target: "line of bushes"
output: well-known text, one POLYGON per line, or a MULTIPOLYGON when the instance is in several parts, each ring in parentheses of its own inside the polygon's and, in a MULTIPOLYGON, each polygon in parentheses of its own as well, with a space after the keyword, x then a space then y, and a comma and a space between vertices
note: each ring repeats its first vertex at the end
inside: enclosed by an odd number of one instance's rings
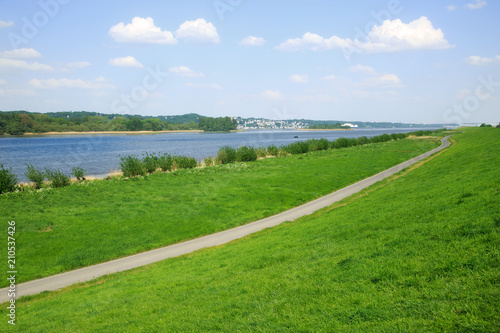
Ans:
MULTIPOLYGON (((234 163, 235 162, 250 162, 268 156, 281 156, 303 154, 309 152, 332 149, 336 149, 403 139, 409 136, 425 136, 444 131, 444 129, 430 131, 418 131, 409 133, 385 134, 369 138, 365 136, 357 138, 339 138, 333 141, 325 139, 311 139, 304 141, 299 141, 278 147, 274 145, 258 148, 241 146, 236 149, 226 145, 220 149, 216 157, 208 157, 204 159, 205 166, 234 163)), ((124 177, 130 177, 143 176, 160 171, 164 172, 183 169, 193 169, 199 165, 195 158, 183 156, 173 156, 169 154, 158 155, 146 153, 142 158, 132 155, 120 156, 120 167, 124 177)), ((47 169, 43 172, 28 164, 25 175, 28 180, 34 184, 35 189, 41 188, 46 180, 54 187, 64 187, 71 183, 70 175, 64 175, 61 171, 47 169)), ((0 194, 20 189, 17 178, 10 169, 6 169, 0 163, 0 194)), ((85 180, 86 171, 80 167, 72 168, 72 175, 80 182, 85 180)))
POLYGON ((183 156, 173 156, 169 154, 158 155, 146 153, 142 159, 132 155, 120 156, 120 169, 122 170, 124 178, 125 177, 145 176, 147 174, 151 174, 160 170, 165 172, 168 171, 183 169, 190 169, 194 168, 199 164, 195 158, 183 156))
POLYGON ((216 158, 205 158, 205 165, 221 164, 225 164, 237 162, 255 161, 258 157, 275 156, 284 156, 289 154, 293 155, 302 154, 309 152, 350 147, 374 143, 378 143, 403 139, 411 135, 418 136, 430 135, 444 130, 437 130, 435 131, 422 131, 407 133, 384 134, 369 138, 365 136, 357 138, 342 138, 332 141, 325 139, 311 139, 304 141, 299 141, 278 147, 271 145, 266 148, 262 147, 257 148, 242 146, 237 149, 227 146, 222 147, 219 151, 216 158))

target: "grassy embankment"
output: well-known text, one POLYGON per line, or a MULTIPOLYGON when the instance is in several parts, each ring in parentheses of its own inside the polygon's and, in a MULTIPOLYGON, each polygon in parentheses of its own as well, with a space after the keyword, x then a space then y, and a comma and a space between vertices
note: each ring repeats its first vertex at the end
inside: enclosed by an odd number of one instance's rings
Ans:
MULTIPOLYGON (((16 221, 16 236, 18 283, 144 251, 234 227, 269 216, 299 205, 369 176, 426 151, 438 145, 436 137, 434 141, 410 139, 356 147, 261 160, 249 163, 241 163, 167 173, 153 174, 144 179, 116 179, 81 183, 62 188, 5 194, 0 196, 0 219, 6 221, 16 221)), ((6 280, 1 282, 2 287, 8 284, 6 280)), ((1 267, 7 272, 6 262, 1 267)))
MULTIPOLYGON (((58 292, 42 294, 16 301, 19 327, 31 332, 59 331, 74 332, 200 331, 333 332, 435 332, 498 332, 500 325, 499 273, 500 179, 499 129, 466 129, 464 134, 455 135, 457 144, 420 167, 373 186, 362 193, 312 215, 261 232, 224 246, 199 251, 193 254, 157 263, 146 267, 101 278, 95 281, 70 287, 58 292)), ((5 328, 6 319, 0 325, 5 328)))

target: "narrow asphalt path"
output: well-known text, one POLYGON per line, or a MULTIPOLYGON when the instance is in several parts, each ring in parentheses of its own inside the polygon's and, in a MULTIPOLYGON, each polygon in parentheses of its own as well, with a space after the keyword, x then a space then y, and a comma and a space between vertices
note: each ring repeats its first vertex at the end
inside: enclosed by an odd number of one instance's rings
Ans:
MULTIPOLYGON (((291 221, 310 214, 320 209, 327 207, 380 181, 424 159, 449 146, 448 136, 441 140, 441 146, 398 165, 325 196, 300 206, 270 217, 232 229, 157 249, 122 258, 91 266, 20 284, 16 286, 16 298, 40 293, 44 291, 51 291, 97 278, 101 276, 132 269, 170 258, 176 257, 193 252, 200 249, 221 245, 267 228, 273 227, 287 221, 291 221)), ((11 300, 8 296, 9 288, 0 289, 0 304, 11 300)))

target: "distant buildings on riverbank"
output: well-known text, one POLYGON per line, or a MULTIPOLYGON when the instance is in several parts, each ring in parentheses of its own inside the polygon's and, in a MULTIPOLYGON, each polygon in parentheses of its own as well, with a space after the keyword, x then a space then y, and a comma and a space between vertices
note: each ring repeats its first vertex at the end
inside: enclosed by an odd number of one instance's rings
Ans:
POLYGON ((259 118, 258 120, 253 118, 249 119, 244 119, 238 118, 238 124, 237 129, 241 130, 258 129, 303 129, 309 127, 309 124, 294 120, 272 120, 259 118))

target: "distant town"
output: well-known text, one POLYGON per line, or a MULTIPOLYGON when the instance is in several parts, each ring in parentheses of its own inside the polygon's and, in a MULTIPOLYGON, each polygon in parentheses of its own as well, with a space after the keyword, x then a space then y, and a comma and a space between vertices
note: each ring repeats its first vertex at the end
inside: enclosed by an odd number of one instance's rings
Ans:
POLYGON ((416 128, 457 127, 459 124, 426 124, 404 123, 380 122, 354 122, 338 121, 334 120, 330 121, 324 121, 303 119, 283 120, 275 120, 263 118, 250 118, 232 117, 238 122, 237 129, 240 130, 265 129, 306 129, 313 128, 316 126, 336 125, 338 129, 345 128, 349 128, 353 129, 358 128, 416 128))

